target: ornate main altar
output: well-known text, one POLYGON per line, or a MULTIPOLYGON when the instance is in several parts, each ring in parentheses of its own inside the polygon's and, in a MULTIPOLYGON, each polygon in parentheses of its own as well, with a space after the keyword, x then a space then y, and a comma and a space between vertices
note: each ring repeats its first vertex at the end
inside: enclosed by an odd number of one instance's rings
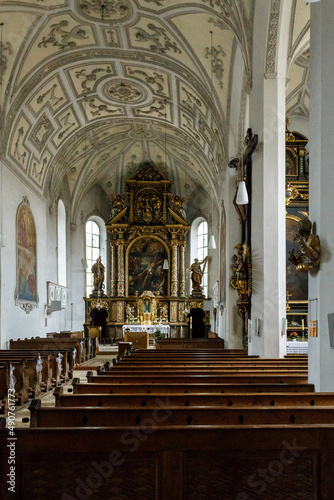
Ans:
POLYGON ((114 207, 111 218, 106 226, 110 236, 110 292, 107 296, 102 289, 95 289, 89 298, 85 298, 86 308, 86 327, 91 324, 94 311, 103 309, 106 313, 107 337, 118 338, 122 336, 122 328, 124 324, 143 325, 168 324, 174 337, 187 336, 190 309, 195 308, 203 309, 204 297, 200 295, 190 300, 186 299, 186 280, 185 251, 186 235, 190 227, 187 223, 182 197, 171 194, 172 182, 150 162, 145 162, 125 183, 126 193, 113 196, 114 207))

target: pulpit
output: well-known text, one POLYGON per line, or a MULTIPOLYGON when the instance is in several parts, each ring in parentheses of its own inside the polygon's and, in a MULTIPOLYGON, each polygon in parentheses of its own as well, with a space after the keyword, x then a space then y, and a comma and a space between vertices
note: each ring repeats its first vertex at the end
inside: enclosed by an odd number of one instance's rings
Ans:
POLYGON ((96 338, 100 341, 101 326, 87 326, 88 332, 88 337, 91 338, 96 338))

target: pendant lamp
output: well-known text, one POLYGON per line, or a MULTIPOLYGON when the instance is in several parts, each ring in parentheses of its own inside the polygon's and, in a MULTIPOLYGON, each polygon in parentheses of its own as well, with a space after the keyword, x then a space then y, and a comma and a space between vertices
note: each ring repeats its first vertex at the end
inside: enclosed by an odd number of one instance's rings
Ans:
POLYGON ((244 205, 248 204, 249 200, 247 191, 245 181, 240 181, 239 184, 237 193, 236 202, 239 205, 244 205))

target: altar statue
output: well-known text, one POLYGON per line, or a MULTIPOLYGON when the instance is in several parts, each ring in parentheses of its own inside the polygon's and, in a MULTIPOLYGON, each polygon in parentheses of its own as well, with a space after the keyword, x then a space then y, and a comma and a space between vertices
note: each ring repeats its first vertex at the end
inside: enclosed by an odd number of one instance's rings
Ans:
POLYGON ((201 261, 198 260, 198 258, 195 258, 193 263, 190 268, 191 273, 192 287, 193 290, 203 290, 203 287, 201 286, 202 282, 202 278, 205 270, 206 263, 208 259, 208 256, 201 261), (200 267, 204 263, 203 269, 200 267))
POLYGON ((103 291, 104 285, 104 270, 105 270, 104 266, 101 261, 101 257, 99 257, 94 264, 91 269, 91 271, 93 275, 93 279, 94 291, 101 292, 103 291))
POLYGON ((298 227, 298 231, 293 239, 298 242, 300 246, 300 250, 295 255, 294 249, 289 252, 289 261, 296 266, 297 271, 307 272, 316 270, 319 268, 320 264, 321 249, 319 237, 315 234, 311 233, 312 227, 312 222, 308 219, 303 219, 299 221, 298 227))

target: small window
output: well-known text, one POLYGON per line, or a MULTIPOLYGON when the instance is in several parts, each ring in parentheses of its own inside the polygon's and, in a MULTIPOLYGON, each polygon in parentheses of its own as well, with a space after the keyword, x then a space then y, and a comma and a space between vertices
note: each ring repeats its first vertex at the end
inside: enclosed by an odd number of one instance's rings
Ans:
MULTIPOLYGON (((196 257, 199 261, 203 261, 208 254, 208 225, 206 221, 203 217, 199 217, 192 222, 191 237, 191 257, 192 263, 196 257)), ((206 264, 202 280, 203 293, 207 298, 208 294, 208 267, 206 264)))
MULTIPOLYGON (((206 221, 204 221, 199 224, 197 231, 197 257, 201 262, 208 254, 208 225, 206 221)), ((208 296, 208 268, 206 265, 202 280, 203 292, 206 297, 208 296)))
POLYGON ((100 230, 99 226, 95 221, 89 220, 86 224, 86 259, 87 263, 86 276, 86 295, 87 297, 92 293, 93 289, 93 275, 91 271, 92 266, 96 261, 100 255, 101 246, 100 243, 100 230))

